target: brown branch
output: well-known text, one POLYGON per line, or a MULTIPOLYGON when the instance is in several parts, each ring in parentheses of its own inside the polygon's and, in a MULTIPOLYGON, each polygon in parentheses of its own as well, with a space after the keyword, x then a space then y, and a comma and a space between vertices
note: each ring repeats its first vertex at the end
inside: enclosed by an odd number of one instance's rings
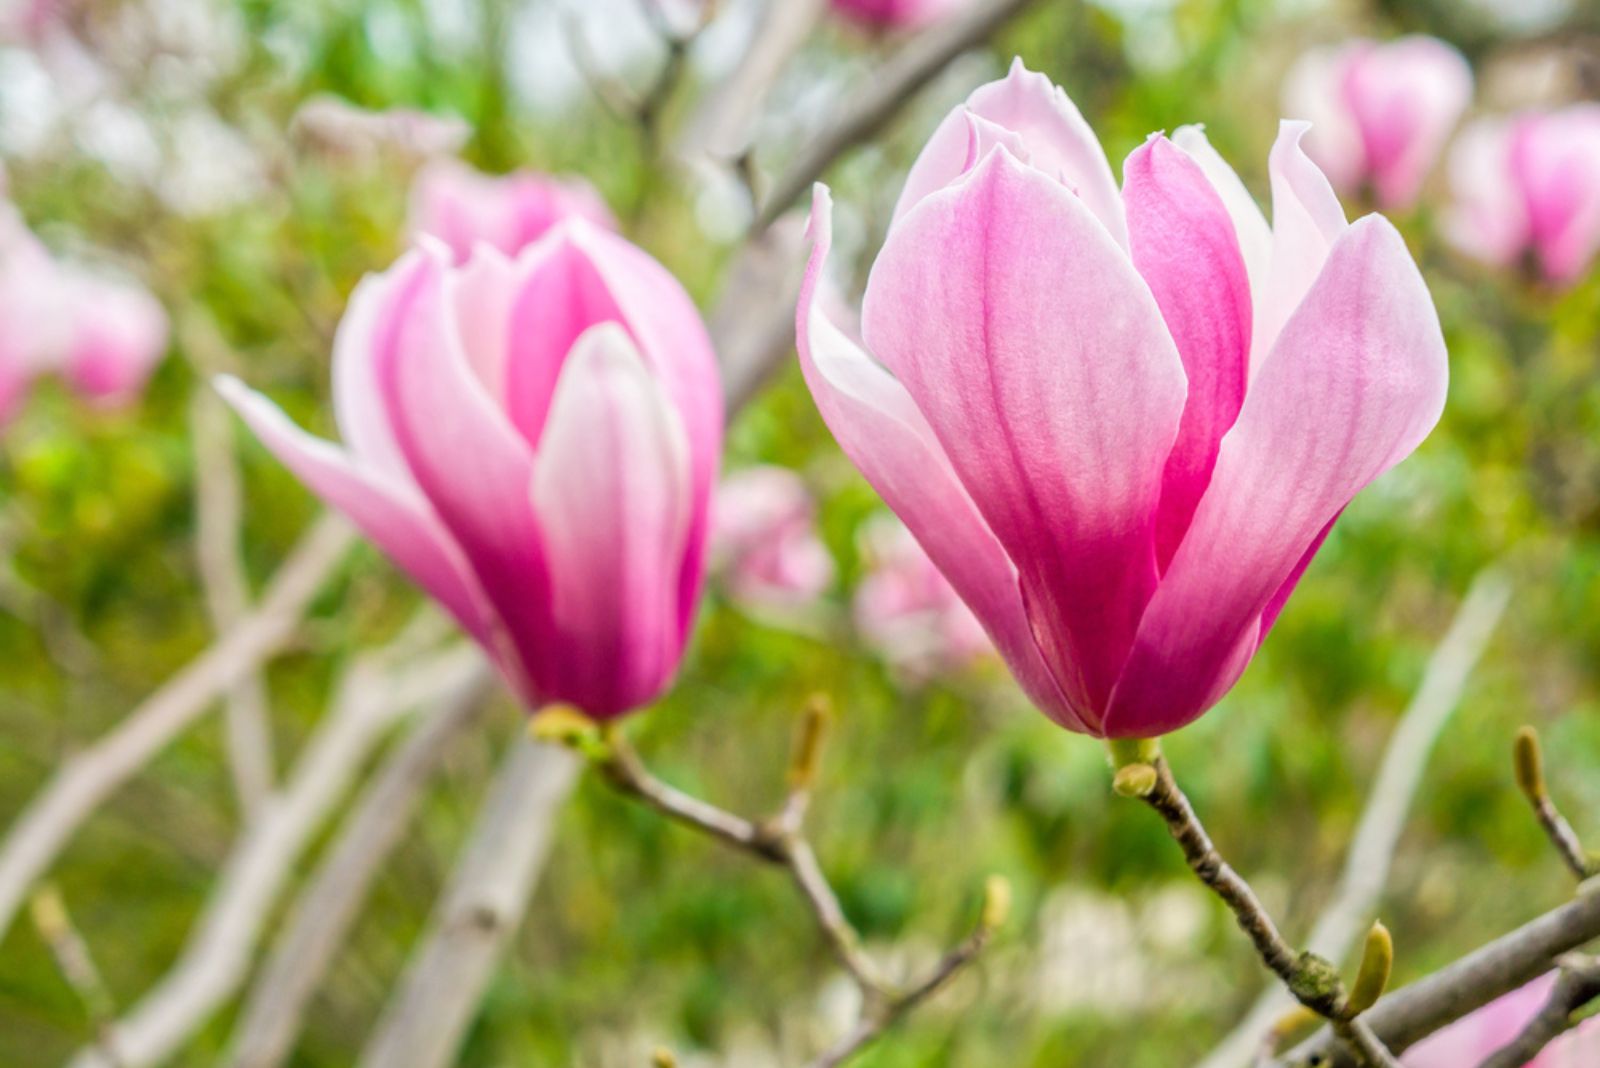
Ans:
MULTIPOLYGON (((1600 936, 1600 893, 1588 893, 1541 916, 1430 975, 1383 997, 1362 1017, 1389 1049, 1402 1051, 1446 1025, 1551 970, 1562 956, 1600 936)), ((1355 1063, 1349 1051, 1334 1036, 1324 1033, 1307 1040, 1275 1063, 1281 1068, 1351 1068, 1355 1063)))
MULTIPOLYGON (((1306 942, 1307 950, 1334 961, 1346 959, 1383 892, 1402 829, 1438 738, 1460 702, 1468 680, 1503 615, 1511 594, 1510 582, 1497 566, 1481 570, 1471 583, 1449 627, 1430 656, 1421 681, 1388 742, 1346 858, 1336 889, 1322 910, 1306 942)), ((1277 984, 1263 991, 1242 1021, 1203 1061, 1198 1068, 1239 1068, 1251 1061, 1293 1002, 1277 984)))
POLYGON ((1485 1059, 1478 1068, 1521 1068, 1530 1063, 1551 1042, 1573 1026, 1572 1016, 1579 1009, 1600 996, 1600 961, 1594 958, 1570 957, 1564 959, 1555 985, 1545 1004, 1536 1015, 1512 1041, 1485 1059))
POLYGON ((1294 950, 1284 938, 1251 887, 1221 856, 1154 742, 1125 747, 1121 742, 1113 745, 1114 758, 1119 765, 1115 784, 1119 793, 1138 798, 1160 815, 1196 877, 1227 905, 1264 964, 1273 972, 1301 1005, 1329 1021, 1340 1038, 1360 1052, 1360 1062, 1367 1068, 1400 1068, 1393 1055, 1359 1017, 1333 964, 1314 954, 1294 950))
POLYGON ((1514 763, 1518 786, 1532 808, 1538 823, 1564 863, 1580 882, 1598 873, 1596 861, 1587 854, 1576 832, 1548 794, 1543 768, 1542 752, 1537 732, 1530 726, 1525 726, 1517 733, 1514 749, 1514 763))
POLYGON ((983 913, 975 929, 924 977, 906 987, 896 985, 861 947, 861 941, 820 866, 802 827, 827 714, 821 705, 812 704, 791 766, 789 794, 776 817, 762 821, 747 819, 690 796, 659 780, 646 768, 624 736, 614 726, 596 730, 586 721, 559 710, 535 720, 535 732, 586 753, 607 782, 624 795, 639 800, 674 821, 758 859, 785 869, 799 889, 833 955, 854 981, 862 998, 861 1013, 852 1028, 813 1062, 811 1068, 831 1068, 844 1062, 936 992, 976 958, 1005 919, 1010 893, 1002 879, 992 878, 987 885, 983 913))

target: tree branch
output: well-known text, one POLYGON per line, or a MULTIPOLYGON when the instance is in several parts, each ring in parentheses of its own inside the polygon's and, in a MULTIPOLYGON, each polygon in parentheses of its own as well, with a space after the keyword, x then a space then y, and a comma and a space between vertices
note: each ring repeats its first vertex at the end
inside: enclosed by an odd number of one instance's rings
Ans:
POLYGON ((1113 755, 1119 766, 1116 778, 1116 792, 1141 800, 1161 816, 1195 876, 1227 905, 1263 961, 1301 1005, 1329 1021, 1341 1038, 1358 1050, 1364 1068, 1399 1068, 1398 1062, 1358 1016, 1360 1008, 1352 1005, 1340 976, 1331 963, 1312 953, 1295 951, 1283 937, 1251 887, 1220 855, 1154 742, 1136 743, 1133 759, 1127 759, 1123 746, 1113 743, 1113 755))
POLYGON ((509 752, 476 819, 474 827, 432 917, 429 930, 412 954, 406 972, 364 1049, 359 1063, 366 1068, 446 1068, 455 1063, 456 1054, 509 939, 515 932, 528 905, 553 836, 555 816, 576 782, 579 762, 571 752, 524 737, 509 752))
MULTIPOLYGON (((1493 941, 1440 970, 1380 999, 1362 1018, 1391 1050, 1402 1051, 1430 1034, 1554 968, 1561 956, 1600 937, 1600 893, 1588 893, 1493 941)), ((1274 1063, 1280 1068, 1351 1068, 1354 1063, 1348 1050, 1330 1034, 1324 1033, 1311 1038, 1274 1063)))
POLYGON ((0 936, 4 935, 31 886, 50 865, 77 829, 101 804, 206 710, 217 696, 276 651, 291 637, 309 604, 353 543, 353 533, 343 520, 325 514, 302 537, 265 592, 257 609, 134 709, 97 743, 65 760, 47 785, 20 814, 0 848, 0 936))
POLYGON ((479 721, 493 677, 486 668, 438 711, 422 720, 376 773, 293 906, 263 970, 247 998, 223 1062, 233 1068, 276 1068, 290 1055, 308 1003, 355 920, 383 862, 399 842, 428 782, 442 763, 452 741, 479 721))
POLYGON ((819 179, 843 153, 867 140, 898 113, 911 97, 961 54, 984 40, 1036 0, 983 0, 913 36, 884 61, 874 66, 868 83, 847 97, 835 119, 815 136, 774 182, 756 217, 755 229, 760 230, 770 225, 819 179))
MULTIPOLYGON (((1307 941, 1308 950, 1335 962, 1346 958, 1371 916, 1384 889, 1399 838, 1436 741, 1458 705, 1467 682, 1505 610, 1511 594, 1510 582, 1496 566, 1478 572, 1450 625, 1430 657, 1419 686, 1388 743, 1333 896, 1324 907, 1307 941)), ((1239 1024, 1201 1064, 1199 1068, 1239 1068, 1253 1061, 1276 1022, 1293 1004, 1292 998, 1275 984, 1263 992, 1239 1024)))
POLYGON ((1600 995, 1600 962, 1593 958, 1569 957, 1563 960, 1560 973, 1545 1005, 1513 1040, 1483 1061, 1479 1068, 1524 1068, 1551 1042, 1573 1026, 1572 1014, 1600 995))
MULTIPOLYGON (((260 934, 304 850, 347 790, 382 735, 405 710, 430 706, 479 683, 486 670, 478 650, 465 644, 400 664, 394 659, 402 649, 413 655, 410 629, 393 646, 359 655, 337 684, 330 710, 298 758, 281 792, 268 797, 259 820, 248 826, 233 847, 180 956, 164 977, 114 1027, 123 1068, 147 1068, 167 1061, 232 998, 247 975, 260 934)), ((71 1068, 109 1068, 97 1050, 85 1049, 76 1056, 71 1068)))
POLYGON ((1580 882, 1596 874, 1597 864, 1586 852, 1578 835, 1548 793, 1544 776, 1542 751, 1537 732, 1530 726, 1525 726, 1517 734, 1514 749, 1514 761, 1518 786, 1529 803, 1542 830, 1566 866, 1580 882))
MULTIPOLYGON (((213 625, 219 633, 238 623, 249 611, 250 591, 239 555, 242 494, 230 413, 211 389, 196 389, 190 404, 196 484, 196 554, 201 583, 213 625)), ((269 725, 267 692, 258 671, 247 671, 226 691, 224 715, 228 759, 236 793, 246 823, 259 819, 274 780, 273 736, 269 725)))
POLYGON ((596 728, 586 720, 559 709, 535 720, 536 733, 584 752, 611 786, 679 823, 760 860, 784 868, 796 884, 834 956, 855 982, 863 1002, 859 1018, 849 1031, 811 1063, 811 1068, 834 1068, 880 1036, 889 1027, 928 998, 976 958, 1005 919, 1009 904, 1009 888, 1001 878, 991 878, 987 884, 983 912, 975 929, 926 976, 906 987, 897 986, 862 949, 859 935, 848 920, 805 835, 803 824, 827 713, 819 703, 810 707, 791 768, 789 795, 776 816, 764 821, 748 820, 685 794, 652 775, 616 727, 596 728))

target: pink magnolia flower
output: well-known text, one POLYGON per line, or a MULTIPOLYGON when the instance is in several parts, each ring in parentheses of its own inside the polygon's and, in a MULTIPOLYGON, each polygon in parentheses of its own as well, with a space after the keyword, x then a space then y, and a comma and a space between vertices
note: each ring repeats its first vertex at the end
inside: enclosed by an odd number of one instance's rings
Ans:
POLYGON ((15 415, 39 375, 57 373, 81 396, 101 406, 116 406, 136 398, 167 349, 169 325, 165 311, 150 293, 133 283, 55 260, 8 205, 0 205, 0 423, 15 415))
POLYGON ((981 624, 903 523, 888 515, 873 518, 861 531, 862 548, 870 570, 856 589, 853 614, 858 631, 879 653, 896 666, 920 676, 933 675, 965 664, 994 648, 981 624))
POLYGON ((1386 42, 1354 40, 1332 49, 1316 49, 1302 56, 1285 79, 1284 108, 1289 115, 1312 122, 1304 147, 1339 192, 1356 194, 1369 185, 1381 207, 1400 210, 1412 205, 1472 98, 1473 78, 1469 64, 1455 48, 1430 36, 1409 36, 1386 42))
POLYGON ((830 0, 835 12, 858 23, 877 29, 917 29, 938 21, 969 5, 972 0, 830 0))
POLYGON ((530 706, 565 701, 596 717, 611 717, 648 703, 668 684, 680 660, 701 590, 710 498, 718 465, 723 411, 715 358, 698 312, 676 279, 640 249, 581 219, 571 219, 513 260, 482 244, 464 266, 452 266, 449 250, 430 242, 357 287, 335 340, 334 409, 345 447, 319 440, 298 429, 267 399, 226 378, 218 387, 278 458, 330 505, 346 514, 485 648, 520 698, 530 706))
POLYGON ((142 391, 155 368, 168 349, 169 323, 165 310, 147 291, 130 283, 93 274, 77 268, 63 266, 58 284, 66 291, 62 299, 69 308, 72 326, 60 368, 62 376, 81 397, 103 406, 120 406, 134 400, 142 391))
POLYGON ((1448 377, 1442 333, 1428 291, 1399 233, 1378 215, 1348 224, 1328 182, 1300 148, 1305 124, 1285 122, 1270 160, 1275 225, 1270 228, 1238 178, 1194 127, 1150 139, 1128 158, 1120 195, 1101 147, 1065 93, 1016 63, 1007 78, 980 88, 941 124, 913 167, 864 294, 862 347, 833 325, 817 298, 830 247, 830 196, 819 185, 812 216, 814 247, 797 314, 802 368, 822 414, 845 451, 907 525, 979 618, 1032 701, 1065 728, 1105 737, 1151 737, 1179 728, 1209 709, 1240 677, 1338 515, 1360 489, 1412 451, 1440 417, 1448 377))
MULTIPOLYGON (((1509 1044, 1537 1014, 1549 998, 1556 980, 1556 973, 1551 972, 1496 1000, 1437 1032, 1408 1050, 1401 1059, 1406 1068, 1457 1068, 1479 1064, 1491 1054, 1509 1044)), ((1523 1068, 1585 1068, 1600 1063, 1600 1020, 1590 1019, 1553 1041, 1523 1068)))
POLYGON ((1467 127, 1453 148, 1449 166, 1455 200, 1446 219, 1446 234, 1463 251, 1495 266, 1507 266, 1529 256, 1548 279, 1561 285, 1576 282, 1586 273, 1600 248, 1600 104, 1587 103, 1547 112, 1531 112, 1509 119, 1483 119, 1467 127))
POLYGON ((834 579, 834 561, 815 531, 815 503, 801 478, 788 468, 762 465, 742 469, 726 477, 716 493, 713 554, 734 598, 755 608, 780 610, 806 605, 822 595, 834 579))
POLYGON ((502 176, 488 176, 452 159, 440 159, 420 170, 411 188, 409 229, 414 238, 427 234, 451 248, 458 264, 465 263, 478 243, 484 243, 512 257, 567 217, 580 216, 606 229, 615 229, 614 219, 598 193, 582 179, 553 177, 528 171, 502 176))

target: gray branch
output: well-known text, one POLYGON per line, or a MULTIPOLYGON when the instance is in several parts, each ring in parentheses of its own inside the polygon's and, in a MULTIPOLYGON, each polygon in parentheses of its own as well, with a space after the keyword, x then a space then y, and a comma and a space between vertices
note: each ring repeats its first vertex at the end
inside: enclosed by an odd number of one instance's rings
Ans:
POLYGON ((389 1002, 359 1061, 362 1068, 447 1068, 452 1064, 486 987, 527 907, 552 839, 556 816, 576 781, 580 760, 565 748, 536 742, 525 736, 511 749, 478 815, 470 839, 458 861, 421 944, 414 950, 398 991, 389 1002))
POLYGON ((290 1053, 309 1002, 355 921, 381 866, 401 840, 429 782, 443 762, 450 743, 478 722, 491 684, 491 673, 484 669, 467 688, 434 713, 420 721, 378 771, 296 901, 261 974, 246 1000, 223 1063, 239 1068, 276 1068, 290 1053))
POLYGON ((353 543, 353 533, 341 519, 325 515, 303 536, 266 591, 257 609, 120 720, 119 725, 92 746, 66 759, 43 790, 23 809, 0 848, 0 936, 4 935, 31 886, 46 871, 76 831, 100 805, 206 711, 219 695, 284 645, 294 632, 309 604, 353 543))
MULTIPOLYGON (((1510 584, 1499 568, 1486 568, 1475 577, 1449 628, 1428 661, 1422 681, 1390 739, 1334 894, 1317 920, 1306 948, 1335 962, 1345 958, 1365 930, 1385 886, 1396 846, 1434 745, 1460 700, 1466 685, 1510 599, 1510 584)), ((1275 985, 1264 991, 1235 1030, 1201 1063, 1200 1068, 1240 1068, 1253 1062, 1273 1025, 1294 1004, 1287 994, 1275 985)))

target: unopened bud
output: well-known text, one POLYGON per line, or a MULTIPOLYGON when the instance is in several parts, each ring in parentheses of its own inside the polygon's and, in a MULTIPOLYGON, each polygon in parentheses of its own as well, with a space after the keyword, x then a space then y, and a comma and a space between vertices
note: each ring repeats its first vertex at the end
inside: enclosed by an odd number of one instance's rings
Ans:
POLYGON ((1009 917, 1012 904, 1012 888, 1008 879, 1000 875, 990 875, 985 882, 983 905, 980 921, 982 927, 989 931, 995 931, 1004 926, 1009 917))
POLYGON ((1514 744, 1514 764, 1517 783, 1524 795, 1535 802, 1543 800, 1546 795, 1541 746, 1537 732, 1532 726, 1524 726, 1517 733, 1514 744))
POLYGON ((1357 977, 1346 999, 1345 1014, 1349 1019, 1369 1009, 1382 995, 1388 984, 1392 970, 1394 951, 1392 936, 1382 922, 1374 922, 1367 935, 1357 977))

